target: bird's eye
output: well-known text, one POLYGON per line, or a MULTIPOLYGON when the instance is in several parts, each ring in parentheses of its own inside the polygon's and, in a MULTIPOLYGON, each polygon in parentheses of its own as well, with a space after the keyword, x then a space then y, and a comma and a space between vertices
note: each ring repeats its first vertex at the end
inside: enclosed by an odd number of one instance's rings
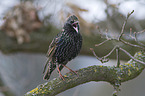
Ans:
POLYGON ((73 21, 69 22, 72 24, 75 22, 73 21))

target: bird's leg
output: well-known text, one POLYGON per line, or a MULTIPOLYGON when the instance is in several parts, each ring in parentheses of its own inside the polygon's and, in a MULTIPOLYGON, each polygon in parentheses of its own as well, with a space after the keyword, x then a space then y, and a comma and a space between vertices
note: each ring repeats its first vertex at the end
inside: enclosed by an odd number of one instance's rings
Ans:
POLYGON ((57 69, 59 73, 60 78, 64 79, 63 80, 64 82, 65 80, 62 75, 59 69, 59 65, 57 64, 56 63, 57 69))
POLYGON ((76 71, 74 71, 65 65, 64 64, 60 64, 69 70, 73 73, 76 73, 74 74, 78 75, 76 71))

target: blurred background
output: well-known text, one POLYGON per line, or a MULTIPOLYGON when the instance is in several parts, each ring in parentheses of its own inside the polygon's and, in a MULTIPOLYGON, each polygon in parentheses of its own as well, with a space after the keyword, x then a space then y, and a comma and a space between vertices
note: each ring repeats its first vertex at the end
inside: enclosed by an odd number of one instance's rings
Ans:
MULTIPOLYGON (((108 53, 116 44, 120 46, 125 49, 133 55, 136 52, 140 50, 120 43, 114 42, 108 42, 99 47, 95 47, 95 45, 105 40, 105 35, 112 38, 117 38, 117 37, 121 31, 122 25, 124 21, 127 14, 133 10, 135 11, 130 17, 125 28, 123 39, 127 41, 135 44, 134 39, 129 36, 131 31, 134 37, 134 32, 140 32, 145 29, 145 0, 1 0, 0 5, 0 69, 0 96, 23 96, 26 92, 31 90, 39 84, 46 82, 42 79, 43 77, 43 68, 46 61, 46 54, 49 45, 51 41, 58 32, 60 32, 67 17, 74 14, 79 18, 80 24, 80 30, 83 37, 83 46, 80 55, 73 60, 68 63, 67 66, 74 70, 78 70, 78 69, 93 65, 98 65, 111 66, 116 65, 116 60, 115 51, 110 57, 110 62, 103 64, 95 58, 89 48, 94 48, 97 55, 101 57, 108 53)), ((112 96, 113 91, 113 87, 109 83, 103 82, 88 82, 90 83, 83 84, 63 92, 56 96, 112 96)), ((143 71, 138 77, 122 84, 120 88, 119 96, 144 96, 145 82, 145 71, 143 71)), ((139 41, 145 44, 145 33, 141 32, 143 33, 136 35, 139 41)), ((130 59, 123 53, 121 53, 120 56, 122 65, 130 59)), ((58 76, 56 69, 52 74, 50 80, 58 76)), ((65 67, 62 71, 62 75, 69 71, 65 67)))

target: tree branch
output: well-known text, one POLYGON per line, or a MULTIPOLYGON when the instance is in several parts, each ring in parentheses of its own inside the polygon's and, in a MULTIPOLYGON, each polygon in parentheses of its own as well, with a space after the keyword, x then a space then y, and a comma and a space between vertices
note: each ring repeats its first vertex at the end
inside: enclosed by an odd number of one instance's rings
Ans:
MULTIPOLYGON (((104 66, 100 65, 101 66, 96 66, 96 65, 85 68, 79 69, 77 72, 78 76, 70 72, 65 75, 64 76, 65 81, 61 80, 60 78, 56 78, 43 84, 38 85, 36 88, 26 93, 25 96, 37 96, 35 95, 44 96, 55 96, 57 94, 66 90, 74 87, 87 82, 94 81, 98 82, 99 81, 105 81, 115 86, 117 82, 118 85, 118 80, 121 83, 132 79, 138 76, 142 71, 145 67, 145 65, 140 63, 138 63, 131 59, 131 60, 124 64, 125 65, 120 65, 119 68, 114 66, 112 67, 108 66, 104 66)), ((143 52, 139 52, 135 54, 134 58, 135 58, 144 62, 145 62, 144 57, 145 57, 145 53, 143 52)))

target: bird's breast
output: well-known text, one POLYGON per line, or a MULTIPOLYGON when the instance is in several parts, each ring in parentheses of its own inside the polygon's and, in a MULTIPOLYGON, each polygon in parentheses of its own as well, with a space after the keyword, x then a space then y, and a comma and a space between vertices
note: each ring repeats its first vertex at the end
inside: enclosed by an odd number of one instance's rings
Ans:
POLYGON ((54 56, 55 58, 56 56, 56 61, 59 63, 67 62, 76 57, 80 51, 82 42, 81 41, 80 35, 79 38, 76 34, 76 36, 70 36, 72 37, 67 36, 63 38, 62 37, 61 44, 60 42, 56 49, 54 56))

